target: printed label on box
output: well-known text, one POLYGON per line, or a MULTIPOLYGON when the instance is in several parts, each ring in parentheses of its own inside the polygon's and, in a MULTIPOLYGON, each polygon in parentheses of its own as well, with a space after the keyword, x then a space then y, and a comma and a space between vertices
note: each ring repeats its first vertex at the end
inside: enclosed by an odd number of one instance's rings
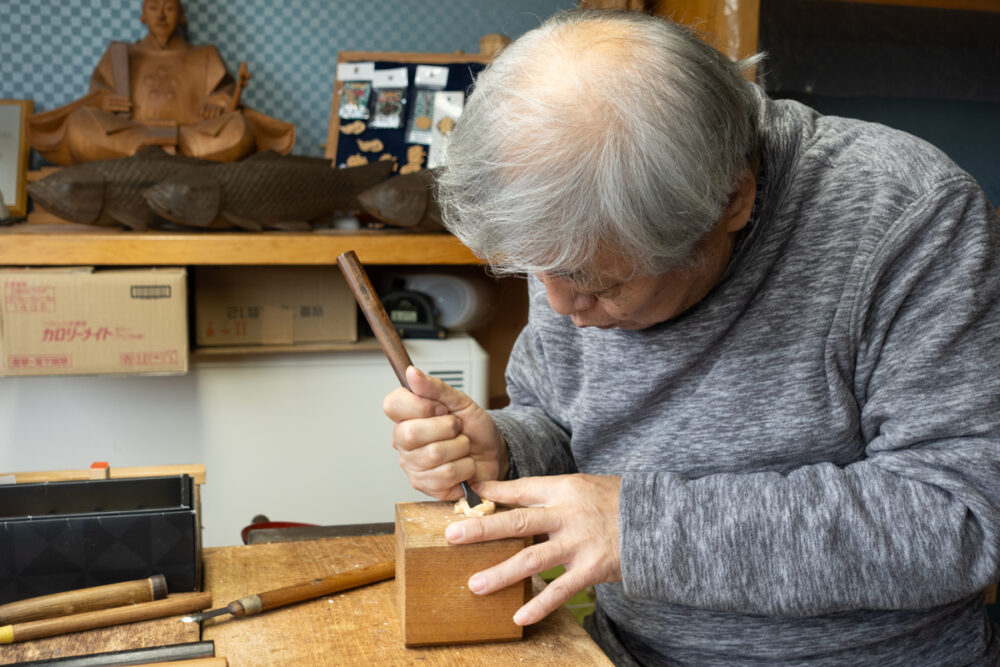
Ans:
POLYGON ((179 350, 175 349, 167 349, 169 350, 122 352, 120 356, 121 365, 125 367, 157 367, 167 365, 175 365, 179 363, 181 357, 179 350))
POLYGON ((13 354, 7 356, 7 365, 9 369, 16 370, 28 371, 35 370, 50 370, 67 369, 72 368, 72 359, 71 355, 65 354, 13 354))
POLYGON ((8 313, 50 313, 56 311, 56 289, 54 285, 42 284, 32 284, 24 280, 7 280, 4 284, 4 311, 8 313))

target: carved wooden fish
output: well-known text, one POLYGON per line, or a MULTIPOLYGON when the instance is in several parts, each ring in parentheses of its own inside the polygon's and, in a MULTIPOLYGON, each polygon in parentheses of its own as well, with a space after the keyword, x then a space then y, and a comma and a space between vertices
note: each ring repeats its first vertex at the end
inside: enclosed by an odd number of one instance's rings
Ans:
POLYGON ((178 224, 203 228, 231 224, 247 230, 257 231, 263 229, 308 230, 311 222, 325 218, 335 213, 359 209, 358 194, 387 177, 393 170, 393 161, 376 162, 356 167, 334 168, 324 159, 262 153, 242 161, 181 170, 145 191, 147 205, 157 214, 178 224))
POLYGON ((200 168, 213 162, 190 157, 169 155, 158 147, 146 147, 130 157, 89 162, 62 168, 56 172, 27 186, 30 196, 48 211, 60 217, 74 222, 106 226, 122 225, 139 230, 154 226, 162 226, 166 221, 154 214, 148 207, 143 196, 143 191, 177 171, 186 168, 200 168))
POLYGON ((431 231, 442 230, 443 226, 440 209, 433 195, 433 185, 437 169, 426 169, 411 173, 392 177, 359 194, 358 199, 362 209, 380 221, 396 226, 431 231))

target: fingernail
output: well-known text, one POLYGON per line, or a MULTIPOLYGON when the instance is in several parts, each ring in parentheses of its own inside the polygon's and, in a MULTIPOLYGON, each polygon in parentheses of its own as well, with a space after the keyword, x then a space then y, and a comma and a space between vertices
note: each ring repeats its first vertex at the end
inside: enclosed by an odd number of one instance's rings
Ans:
POLYGON ((445 536, 448 541, 457 541, 463 539, 465 536, 465 528, 460 524, 451 524, 446 527, 445 536))
POLYGON ((468 586, 471 591, 475 593, 479 593, 482 592, 486 584, 485 577, 479 574, 475 574, 469 579, 468 586))
POLYGON ((513 617, 513 622, 518 625, 527 625, 529 621, 528 620, 528 614, 523 607, 517 611, 513 617))

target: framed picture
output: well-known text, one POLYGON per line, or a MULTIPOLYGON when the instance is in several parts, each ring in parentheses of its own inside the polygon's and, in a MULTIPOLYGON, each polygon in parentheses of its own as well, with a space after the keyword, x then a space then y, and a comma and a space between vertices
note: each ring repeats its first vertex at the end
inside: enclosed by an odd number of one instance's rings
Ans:
POLYGON ((29 152, 27 129, 27 117, 33 113, 33 102, 29 100, 0 100, 0 190, 3 196, 3 201, 13 217, 24 217, 27 212, 27 200, 26 183, 29 152))

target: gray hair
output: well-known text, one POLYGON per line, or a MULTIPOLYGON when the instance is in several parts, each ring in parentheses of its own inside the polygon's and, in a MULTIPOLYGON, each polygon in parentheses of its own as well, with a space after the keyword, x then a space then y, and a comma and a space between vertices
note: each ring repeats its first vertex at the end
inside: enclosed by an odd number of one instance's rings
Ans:
POLYGON ((698 243, 719 220, 745 169, 750 165, 758 149, 757 104, 752 85, 739 74, 757 58, 735 63, 677 24, 639 13, 599 10, 561 12, 507 46, 480 75, 449 141, 445 167, 437 180, 437 194, 447 228, 499 273, 540 272, 577 276, 600 251, 609 249, 629 259, 636 275, 650 275, 689 265, 697 256, 698 243))

